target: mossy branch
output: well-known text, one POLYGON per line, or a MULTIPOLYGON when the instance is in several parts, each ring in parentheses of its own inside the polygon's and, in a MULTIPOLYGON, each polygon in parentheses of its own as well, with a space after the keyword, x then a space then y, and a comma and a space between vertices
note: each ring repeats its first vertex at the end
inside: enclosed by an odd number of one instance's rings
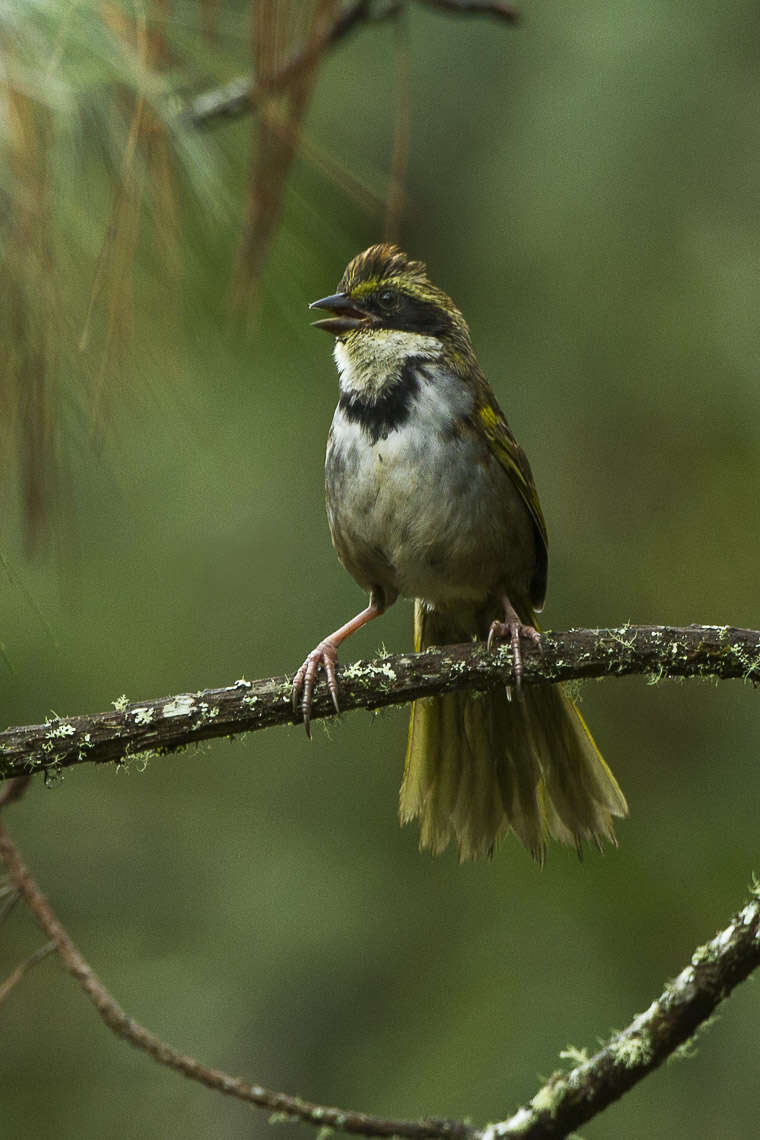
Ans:
MULTIPOLYGON (((198 742, 300 721, 300 714, 292 712, 290 678, 278 677, 250 681, 242 679, 227 687, 134 702, 115 700, 113 711, 69 717, 52 716, 43 724, 10 728, 0 734, 0 779, 52 771, 85 762, 122 762, 143 753, 164 754, 198 742)), ((625 626, 619 628, 543 633, 539 647, 526 640, 523 645, 524 684, 555 683, 574 679, 643 674, 651 678, 696 676, 760 682, 760 631, 717 626, 625 626)), ((351 664, 338 670, 343 712, 358 708, 371 710, 457 690, 485 690, 514 682, 511 648, 505 643, 490 653, 481 642, 433 649, 421 654, 399 654, 351 664)), ((314 695, 312 720, 335 715, 325 686, 319 683, 314 695)))
POLYGON ((644 1012, 635 1017, 624 1031, 614 1034, 594 1056, 588 1058, 583 1050, 565 1050, 562 1057, 576 1063, 570 1071, 556 1072, 528 1103, 508 1119, 486 1127, 477 1140, 561 1140, 616 1100, 670 1056, 686 1054, 698 1028, 704 1027, 722 1000, 760 964, 760 892, 755 885, 750 899, 710 941, 696 948, 689 963, 644 1012))
POLYGON ((277 1118, 300 1120, 323 1129, 372 1137, 399 1137, 415 1140, 560 1140, 611 1104, 668 1057, 686 1048, 700 1026, 704 1026, 720 1002, 760 964, 760 893, 756 887, 749 901, 712 940, 694 950, 689 963, 644 1013, 637 1015, 625 1030, 616 1034, 590 1059, 582 1050, 565 1050, 562 1056, 576 1065, 568 1072, 556 1072, 530 1102, 509 1118, 479 1130, 467 1122, 433 1118, 399 1120, 318 1104, 235 1077, 206 1065, 171 1046, 125 1013, 87 962, 57 918, 0 820, 0 858, 6 864, 11 882, 58 953, 63 963, 112 1032, 169 1068, 216 1091, 274 1112, 277 1118))

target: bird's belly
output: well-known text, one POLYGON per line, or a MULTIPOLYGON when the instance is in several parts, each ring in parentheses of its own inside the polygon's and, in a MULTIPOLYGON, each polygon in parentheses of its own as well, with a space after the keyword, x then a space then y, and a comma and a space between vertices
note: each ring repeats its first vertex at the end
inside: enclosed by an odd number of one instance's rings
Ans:
POLYGON ((343 564, 360 584, 369 590, 379 585, 389 594, 423 598, 438 608, 479 601, 514 582, 529 581, 535 554, 531 523, 521 500, 500 465, 477 438, 435 435, 409 424, 372 444, 355 424, 334 424, 326 462, 327 507, 333 541, 343 564))

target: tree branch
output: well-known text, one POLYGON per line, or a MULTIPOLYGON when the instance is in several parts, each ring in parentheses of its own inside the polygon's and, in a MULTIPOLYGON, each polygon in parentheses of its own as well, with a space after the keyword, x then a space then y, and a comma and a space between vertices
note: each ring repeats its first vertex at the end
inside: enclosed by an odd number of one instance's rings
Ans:
POLYGON ((338 44, 362 23, 379 23, 398 14, 402 6, 401 0, 391 0, 376 13, 370 0, 355 0, 355 2, 340 10, 324 34, 297 53, 282 66, 274 76, 268 76, 265 82, 257 83, 249 77, 239 77, 220 87, 212 89, 194 97, 182 110, 179 117, 184 124, 196 128, 209 126, 219 119, 231 119, 257 109, 262 100, 271 98, 272 94, 284 90, 299 76, 313 66, 325 50, 338 44))
POLYGON ((165 1042, 125 1013, 81 954, 54 913, 0 819, 0 858, 6 864, 12 881, 41 928, 54 945, 67 971, 74 977, 109 1029, 137 1048, 147 1053, 156 1061, 212 1089, 293 1119, 301 1120, 320 1127, 373 1137, 403 1136, 407 1140, 473 1140, 476 1130, 461 1122, 429 1118, 417 1121, 387 1119, 363 1113, 317 1104, 231 1076, 221 1070, 209 1067, 165 1042))
POLYGON ((515 24, 519 22, 520 18, 519 10, 514 5, 496 0, 417 0, 427 6, 454 15, 481 15, 492 16, 504 21, 515 24))
POLYGON ((10 993, 33 967, 57 949, 52 941, 39 948, 17 966, 0 986, 0 1006, 4 1003, 10 993))
MULTIPOLYGON (((146 753, 161 755, 201 741, 300 721, 300 714, 292 711, 290 679, 274 677, 252 681, 241 679, 231 686, 129 703, 125 697, 114 702, 114 711, 71 717, 51 716, 44 724, 10 728, 0 734, 0 779, 50 772, 84 762, 121 762, 146 753)), ((679 627, 626 625, 621 628, 544 633, 539 647, 526 640, 523 646, 524 684, 568 681, 572 679, 644 674, 654 681, 666 676, 731 678, 760 683, 760 632, 732 627, 700 626, 679 627)), ((373 709, 464 689, 483 691, 514 682, 512 654, 508 643, 489 653, 481 642, 432 649, 420 654, 401 654, 356 662, 339 670, 342 710, 373 709)), ((326 687, 319 683, 313 701, 312 720, 335 715, 326 687)))
POLYGON ((695 949, 688 964, 644 1013, 638 1015, 624 1031, 616 1034, 589 1060, 581 1052, 571 1058, 580 1062, 569 1072, 556 1072, 529 1103, 508 1119, 485 1128, 478 1140, 561 1140, 607 1107, 680 1048, 685 1049, 699 1027, 704 1026, 722 1000, 760 964, 760 887, 754 886, 751 899, 711 941, 695 949))
MULTIPOLYGON (((248 77, 239 77, 220 87, 209 90, 193 97, 180 113, 179 120, 190 127, 201 128, 209 126, 221 119, 229 120, 257 109, 262 99, 269 98, 275 92, 284 90, 304 71, 312 67, 324 51, 335 46, 362 24, 378 24, 398 15, 405 6, 405 0, 389 0, 382 6, 375 5, 369 0, 356 0, 337 13, 333 22, 320 38, 297 53, 280 68, 276 76, 268 77, 265 83, 258 84, 248 77)), ((495 17, 510 23, 517 23, 520 15, 513 5, 489 0, 419 0, 427 6, 450 14, 467 16, 484 15, 495 17)))
POLYGON ((705 1024, 721 1001, 760 964, 760 888, 754 887, 751 899, 711 941, 697 948, 682 971, 644 1013, 637 1016, 625 1030, 614 1035, 591 1060, 578 1050, 571 1057, 579 1062, 569 1073, 556 1072, 529 1103, 508 1119, 479 1130, 464 1122, 427 1118, 417 1121, 395 1120, 313 1103, 233 1077, 178 1051, 130 1017, 120 1007, 76 947, 50 907, 0 820, 0 857, 6 864, 13 884, 56 949, 62 961, 112 1031, 160 1063, 212 1089, 289 1117, 338 1131, 376 1137, 396 1136, 413 1140, 560 1140, 611 1104, 678 1049, 687 1047, 696 1030, 705 1024))

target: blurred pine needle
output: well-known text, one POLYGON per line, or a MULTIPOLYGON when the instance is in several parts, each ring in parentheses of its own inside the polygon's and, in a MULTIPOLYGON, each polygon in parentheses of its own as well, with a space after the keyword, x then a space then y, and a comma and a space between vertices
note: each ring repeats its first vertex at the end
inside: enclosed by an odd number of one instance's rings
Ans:
POLYGON ((231 283, 237 308, 250 309, 281 219, 287 178, 298 154, 380 221, 385 201, 385 237, 399 237, 409 145, 409 51, 404 20, 405 0, 254 0, 233 10, 215 0, 19 0, 0 12, 0 327, 2 362, 0 453, 6 475, 1 494, 18 493, 28 553, 41 550, 53 520, 73 517, 70 484, 61 478, 72 443, 72 421, 94 444, 103 441, 114 397, 135 346, 135 293, 140 267, 149 264, 169 307, 179 297, 183 266, 183 211, 186 201, 200 202, 205 217, 234 223, 234 194, 225 184, 227 172, 220 153, 192 118, 179 113, 189 94, 209 87, 209 77, 232 66, 252 68, 251 89, 238 102, 251 112, 252 149, 231 283), (304 133, 304 120, 323 56, 354 28, 393 19, 396 24, 395 124, 386 195, 363 183, 347 160, 330 155, 304 133))
MULTIPOLYGON (((57 309, 50 211, 50 173, 47 155, 52 113, 11 81, 12 68, 2 67, 2 96, 5 113, 4 149, 6 170, 1 202, 0 235, 3 256, 0 265, 0 341, 2 380, 0 387, 0 454, 6 471, 18 465, 27 548, 34 551, 43 535, 56 492, 56 410, 52 377, 55 366, 57 309)), ((0 40, 0 52, 7 54, 7 44, 0 40)))
POLYGON ((236 278, 237 301, 247 298, 259 277, 280 215, 286 178, 298 150, 300 134, 320 59, 327 45, 327 32, 334 22, 338 6, 337 0, 252 0, 252 28, 251 43, 253 71, 259 97, 258 114, 254 120, 254 156, 248 190, 247 213, 236 278), (280 72, 298 52, 303 61, 283 90, 278 83, 280 72))

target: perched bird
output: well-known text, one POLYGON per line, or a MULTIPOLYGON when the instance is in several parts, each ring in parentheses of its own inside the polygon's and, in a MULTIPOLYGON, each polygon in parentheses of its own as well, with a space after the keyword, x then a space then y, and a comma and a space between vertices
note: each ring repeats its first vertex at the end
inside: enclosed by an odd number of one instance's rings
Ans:
POLYGON ((293 702, 301 707, 308 734, 312 693, 321 668, 338 710, 337 649, 346 637, 384 612, 401 595, 415 599, 415 649, 479 639, 510 638, 514 658, 516 699, 502 687, 485 693, 460 692, 413 703, 400 801, 401 822, 420 818, 420 847, 440 853, 454 837, 462 860, 488 856, 511 828, 540 864, 548 835, 581 848, 582 840, 615 842, 612 817, 627 814, 626 801, 575 705, 556 685, 522 685, 521 637, 540 642, 534 615, 544 604, 547 580, 547 532, 529 463, 514 437, 474 354, 466 321, 449 296, 430 282, 425 265, 390 244, 369 247, 349 263, 335 293, 309 306, 334 314, 313 323, 334 336, 340 393, 328 439, 325 470, 327 511, 332 540, 342 564, 369 595, 369 606, 318 644, 293 678, 293 702))

